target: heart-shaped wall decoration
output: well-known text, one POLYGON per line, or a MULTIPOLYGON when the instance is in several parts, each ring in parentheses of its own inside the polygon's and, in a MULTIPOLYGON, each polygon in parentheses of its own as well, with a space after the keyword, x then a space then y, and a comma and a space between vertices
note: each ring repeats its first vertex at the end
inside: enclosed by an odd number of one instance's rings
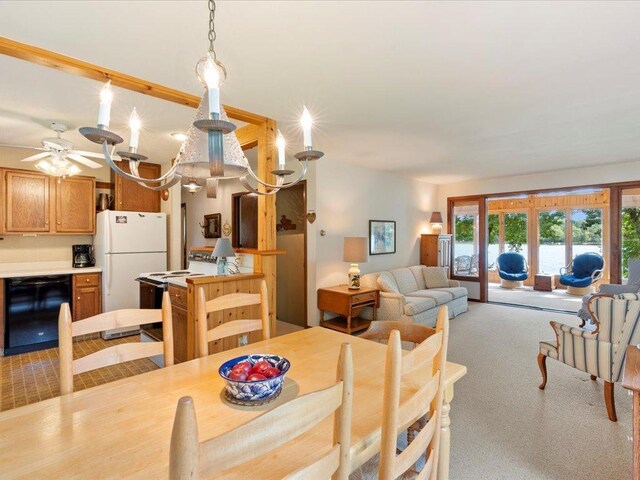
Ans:
POLYGON ((309 211, 306 216, 307 220, 310 224, 313 224, 316 219, 316 215, 315 211, 309 211))

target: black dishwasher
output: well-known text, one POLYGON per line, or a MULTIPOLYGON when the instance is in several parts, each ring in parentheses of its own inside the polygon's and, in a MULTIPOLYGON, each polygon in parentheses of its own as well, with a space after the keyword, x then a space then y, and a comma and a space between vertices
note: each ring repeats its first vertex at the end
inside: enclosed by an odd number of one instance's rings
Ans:
POLYGON ((61 303, 71 303, 71 275, 50 275, 48 276, 20 277, 5 280, 5 355, 11 355, 54 347, 58 345, 58 317, 61 303))

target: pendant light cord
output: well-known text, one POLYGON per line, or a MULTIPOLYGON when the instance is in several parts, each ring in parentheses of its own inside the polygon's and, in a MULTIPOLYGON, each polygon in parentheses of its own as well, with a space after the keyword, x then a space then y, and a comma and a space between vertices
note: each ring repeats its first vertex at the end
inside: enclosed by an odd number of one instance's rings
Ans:
POLYGON ((217 37, 215 29, 215 19, 216 5, 214 0, 208 0, 209 16, 209 29, 208 34, 209 44, 209 50, 213 55, 214 60, 216 60, 216 53, 214 47, 214 43, 217 37))

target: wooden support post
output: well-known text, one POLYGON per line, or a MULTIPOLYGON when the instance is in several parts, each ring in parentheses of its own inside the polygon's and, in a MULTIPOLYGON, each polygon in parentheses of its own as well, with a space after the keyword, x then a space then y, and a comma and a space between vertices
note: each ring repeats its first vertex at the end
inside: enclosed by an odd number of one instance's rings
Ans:
MULTIPOLYGON (((258 195, 258 250, 276 250, 276 214, 275 195, 258 195)), ((258 177, 270 183, 276 182, 273 175, 269 172, 275 169, 275 158, 273 154, 276 132, 276 124, 274 120, 268 119, 261 127, 258 133, 258 177)), ((271 324, 271 335, 276 336, 276 256, 255 255, 254 260, 254 269, 256 273, 263 273, 267 285, 269 297, 269 313, 271 324)), ((265 188, 260 186, 261 191, 265 188)))

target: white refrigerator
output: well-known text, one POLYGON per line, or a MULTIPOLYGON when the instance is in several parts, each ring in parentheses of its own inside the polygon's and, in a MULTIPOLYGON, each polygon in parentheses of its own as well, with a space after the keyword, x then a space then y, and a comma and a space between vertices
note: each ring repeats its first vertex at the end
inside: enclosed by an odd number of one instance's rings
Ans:
MULTIPOLYGON (((167 235, 166 214, 160 213, 114 211, 107 210, 97 214, 96 235, 94 241, 94 252, 97 266, 102 268, 102 312, 128 308, 139 308, 139 284, 134 280, 143 272, 165 271, 167 267, 167 235)), ((102 333, 104 338, 112 338, 128 334, 138 328, 122 328, 102 333)))

